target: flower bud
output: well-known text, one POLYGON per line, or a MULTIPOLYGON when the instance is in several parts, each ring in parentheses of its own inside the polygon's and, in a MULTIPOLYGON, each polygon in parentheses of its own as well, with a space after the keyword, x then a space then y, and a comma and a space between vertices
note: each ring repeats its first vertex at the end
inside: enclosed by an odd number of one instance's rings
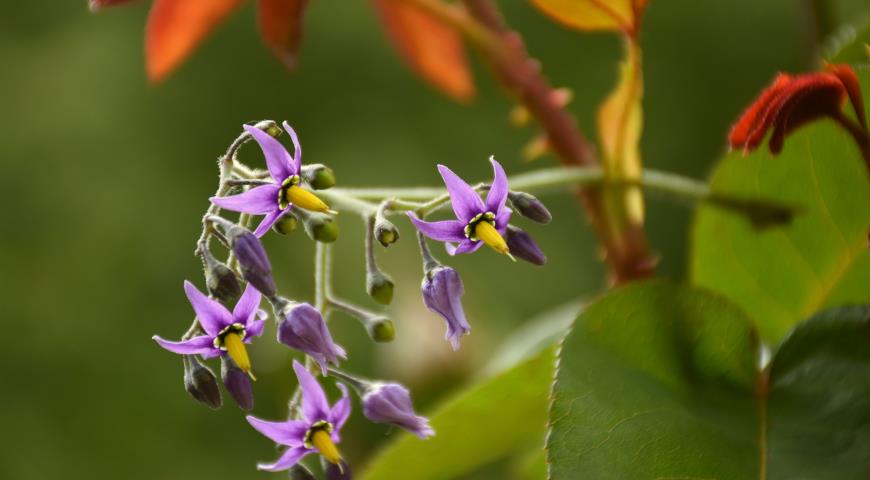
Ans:
POLYGON ((237 366, 235 362, 227 356, 221 357, 221 374, 224 385, 227 391, 240 408, 244 410, 251 410, 254 403, 251 380, 248 374, 237 366))
POLYGON ((391 424, 407 430, 422 439, 429 437, 435 434, 425 417, 419 416, 415 413, 408 390, 402 385, 395 383, 385 383, 377 382, 368 385, 363 394, 362 399, 364 415, 373 422, 391 424))
POLYGON ((506 242, 511 254, 530 263, 537 265, 544 265, 547 260, 545 255, 529 234, 519 228, 509 225, 506 234, 506 242))
POLYGON ((304 228, 308 236, 313 240, 325 243, 331 243, 337 240, 338 232, 338 225, 330 215, 317 212, 298 212, 303 216, 304 228))
POLYGON ((470 326, 467 321, 461 302, 461 298, 464 293, 464 286, 459 275, 453 268, 438 265, 426 272, 423 280, 421 289, 424 303, 428 309, 440 315, 447 324, 447 330, 444 338, 450 342, 454 350, 458 350, 460 346, 460 337, 470 332, 470 326))
POLYGON ((375 317, 366 321, 366 328, 370 336, 375 342, 384 343, 393 341, 395 337, 395 330, 394 323, 389 318, 383 317, 375 317))
POLYGON ((187 392, 195 399, 213 409, 217 409, 221 407, 222 403, 221 395, 216 381, 216 377, 209 368, 201 363, 192 355, 183 355, 184 373, 184 385, 187 392))
POLYGON ((296 463, 289 471, 289 478, 292 480, 316 480, 316 478, 304 465, 296 463))
POLYGON ((244 278, 266 297, 274 296, 277 290, 272 275, 271 264, 259 239, 250 231, 237 225, 233 225, 226 232, 227 239, 239 263, 244 278))
POLYGON ((536 222, 544 224, 549 223, 552 219, 552 215, 541 201, 531 194, 524 192, 515 192, 511 191, 508 195, 509 200, 519 214, 536 222))
POLYGON ((294 216, 290 215, 283 215, 277 222, 273 224, 272 229, 277 233, 284 235, 290 234, 296 230, 298 226, 298 220, 294 216))
POLYGON ((374 226, 374 235, 377 240, 382 246, 387 247, 399 240, 399 232, 396 226, 388 220, 384 218, 379 218, 374 226))
POLYGON ((206 264, 205 272, 207 289, 212 296, 220 301, 231 303, 238 299, 241 294, 241 287, 236 274, 225 264, 214 259, 211 254, 206 252, 203 257, 206 264))
POLYGON ((346 359, 346 354, 343 348, 335 343, 319 311, 307 303, 295 303, 279 297, 273 300, 276 318, 279 319, 277 337, 279 342, 283 344, 307 354, 316 360, 325 374, 328 362, 338 366, 339 358, 346 359))
POLYGON ((322 164, 310 164, 302 166, 302 176, 304 181, 310 185, 312 189, 319 190, 328 189, 334 186, 336 183, 334 172, 328 167, 322 164))
POLYGON ((275 138, 279 137, 283 133, 279 125, 275 121, 271 120, 261 120, 263 121, 256 122, 253 126, 265 132, 269 135, 275 138))
POLYGON ((394 284, 389 276, 379 271, 371 271, 367 273, 366 284, 367 293, 376 301, 384 305, 389 305, 393 299, 394 284))
POLYGON ((326 480, 352 480, 352 473, 350 467, 344 459, 341 459, 338 465, 327 462, 321 457, 326 480))

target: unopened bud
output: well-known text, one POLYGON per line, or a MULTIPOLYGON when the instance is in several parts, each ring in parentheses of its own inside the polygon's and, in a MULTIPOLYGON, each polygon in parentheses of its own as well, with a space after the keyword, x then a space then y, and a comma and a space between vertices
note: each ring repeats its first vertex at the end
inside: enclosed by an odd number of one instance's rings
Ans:
POLYGON ((295 464, 289 471, 289 478, 292 480, 316 480, 316 478, 311 471, 301 464, 295 464))
POLYGON ((241 293, 241 287, 236 274, 225 264, 214 259, 208 252, 204 256, 206 267, 205 273, 208 292, 215 298, 226 303, 232 303, 240 297, 241 293))
POLYGON ((366 328, 370 336, 375 342, 384 343, 393 341, 395 337, 395 330, 394 323, 389 319, 385 317, 376 317, 366 321, 366 328))
POLYGON ((544 224, 549 223, 552 219, 552 215, 543 203, 537 197, 525 192, 515 192, 511 191, 508 195, 509 200, 519 214, 536 222, 544 224))
POLYGON ((222 380, 227 391, 236 403, 244 410, 251 410, 254 403, 251 380, 249 375, 237 366, 235 362, 227 356, 221 357, 221 372, 222 380))
POLYGON ((379 271, 376 271, 367 273, 366 283, 367 293, 376 301, 384 305, 389 305, 393 299, 394 284, 389 276, 379 271))
POLYGON ((328 189, 336 185, 336 180, 335 175, 332 169, 322 164, 309 164, 302 167, 302 174, 303 180, 315 190, 319 190, 328 189))
POLYGON ((532 238, 524 231, 509 224, 506 234, 506 242, 511 254, 516 257, 536 265, 544 265, 547 260, 545 255, 532 238))
POLYGON ((338 225, 330 215, 317 212, 300 212, 299 213, 303 222, 306 233, 312 240, 318 241, 324 243, 330 243, 335 242, 338 236, 338 225))
POLYGON ((187 392, 196 400, 213 409, 221 408, 222 402, 220 391, 215 376, 209 368, 201 363, 192 355, 183 355, 184 373, 184 385, 187 392))
POLYGON ((350 467, 344 459, 339 460, 339 464, 333 464, 322 459, 322 463, 326 480, 352 480, 352 473, 350 467))
POLYGON ((237 225, 233 225, 225 233, 230 246, 237 258, 244 278, 266 297, 274 296, 277 290, 272 275, 271 264, 259 239, 250 231, 237 225))
POLYGON ((275 121, 271 120, 261 120, 263 121, 256 122, 253 126, 265 132, 269 135, 273 137, 279 137, 283 133, 279 125, 275 121))
POLYGON ((374 235, 377 240, 382 246, 387 247, 399 240, 399 232, 396 226, 388 220, 384 218, 380 218, 375 222, 374 229, 374 235))
POLYGON ((280 234, 285 235, 289 234, 296 230, 298 226, 298 220, 294 216, 290 215, 283 215, 278 221, 273 224, 272 228, 275 232, 280 234))

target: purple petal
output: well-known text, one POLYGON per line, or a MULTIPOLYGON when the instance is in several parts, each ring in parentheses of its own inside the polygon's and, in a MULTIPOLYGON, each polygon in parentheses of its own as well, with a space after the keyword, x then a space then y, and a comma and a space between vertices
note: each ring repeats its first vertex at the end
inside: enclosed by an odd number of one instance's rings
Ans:
POLYGON ((486 200, 486 207, 488 211, 493 213, 500 212, 502 207, 505 205, 509 191, 507 177, 501 165, 492 157, 489 158, 493 168, 494 176, 486 200))
POLYGON ((438 165, 438 169, 442 177, 451 198, 451 203, 457 218, 465 224, 476 215, 485 211, 485 206, 482 200, 476 191, 447 167, 442 165, 438 165))
POLYGON ((195 337, 186 341, 176 342, 168 341, 156 335, 151 337, 163 348, 171 352, 186 355, 201 354, 210 353, 214 348, 213 343, 213 339, 207 335, 195 337))
POLYGON ((428 309, 440 315, 447 324, 445 339, 451 342, 454 350, 458 350, 460 337, 468 333, 470 328, 461 303, 461 298, 464 293, 464 286, 460 277, 456 271, 449 267, 441 267, 424 277, 421 290, 423 297, 424 303, 428 309))
POLYGON ((257 466, 258 470, 261 470, 274 472, 287 470, 294 466, 303 457, 308 454, 313 452, 315 450, 310 450, 300 446, 287 449, 277 461, 271 464, 258 464, 257 466))
POLYGON ((278 422, 265 421, 249 415, 245 418, 251 426, 259 432, 274 442, 279 444, 293 447, 302 445, 304 441, 304 437, 310 424, 300 420, 290 420, 278 422))
POLYGON ((344 384, 336 383, 337 387, 342 391, 342 398, 335 403, 330 413, 331 421, 335 426, 336 430, 340 430, 345 423, 349 416, 351 411, 351 402, 347 388, 344 384))
POLYGON ((203 328, 210 336, 214 337, 225 327, 233 322, 233 318, 227 309, 217 301, 209 298, 202 293, 189 281, 184 281, 184 287, 185 293, 195 312, 199 322, 203 328))
POLYGON ((244 292, 235 305, 233 312, 233 316, 234 322, 240 323, 246 326, 253 320, 261 301, 261 294, 252 284, 248 283, 244 292))
POLYGON ((244 128, 257 142, 263 151, 266 163, 271 176, 276 182, 281 183, 287 178, 298 173, 298 169, 294 168, 292 159, 284 146, 269 134, 255 127, 245 125, 244 128))
POLYGON ((412 212, 407 212, 410 219, 417 229, 422 233, 431 239, 444 242, 445 241, 459 242, 465 239, 464 230, 465 223, 458 220, 449 220, 433 222, 428 222, 420 219, 412 212))
POLYGON ((266 214, 254 232, 254 233, 259 239, 266 234, 275 222, 276 222, 284 215, 289 212, 293 205, 288 205, 288 207, 283 210, 273 210, 266 214))
POLYGON ((294 129, 285 121, 283 123, 285 130, 289 135, 291 139, 294 146, 293 164, 294 172, 298 173, 301 168, 301 160, 302 150, 296 133, 294 129))
POLYGON ((211 197, 210 201, 214 204, 222 208, 234 211, 256 215, 265 214, 279 209, 278 200, 280 186, 270 184, 255 187, 241 194, 225 197, 211 197))
POLYGON ((501 209, 496 212, 495 225, 497 231, 502 235, 504 235, 510 219, 512 214, 512 210, 506 206, 502 205, 501 209))
POLYGON ((330 409, 325 394, 318 382, 308 370, 301 364, 294 359, 293 367, 302 390, 302 408, 304 417, 311 423, 321 420, 327 420, 330 409))
POLYGON ((251 322, 250 322, 246 328, 246 335, 245 339, 246 343, 250 343, 250 340, 255 337, 259 337, 263 332, 265 324, 265 320, 256 320, 251 322))
POLYGON ((473 242, 465 238, 457 247, 451 244, 445 244, 445 249, 449 255, 455 255, 474 252, 482 246, 483 242, 479 241, 473 242))

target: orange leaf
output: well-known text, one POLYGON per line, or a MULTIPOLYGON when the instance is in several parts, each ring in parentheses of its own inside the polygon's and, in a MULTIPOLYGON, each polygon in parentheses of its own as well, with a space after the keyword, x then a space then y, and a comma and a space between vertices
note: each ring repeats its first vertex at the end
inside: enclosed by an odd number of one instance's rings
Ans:
POLYGON ((458 101, 468 101, 475 95, 475 89, 465 53, 464 46, 458 32, 450 26, 426 12, 406 2, 391 0, 373 0, 393 44, 411 67, 435 87, 458 101))
POLYGON ((559 22, 571 27, 583 30, 590 30, 623 31, 629 34, 635 34, 643 11, 649 0, 532 0, 533 4, 539 9, 559 22))
POLYGON ((294 69, 296 65, 298 47, 302 38, 302 22, 304 11, 308 4, 308 0, 258 0, 258 20, 262 39, 280 61, 289 69, 294 69))
POLYGON ((183 62, 202 40, 244 0, 155 0, 151 8, 146 28, 145 52, 146 56, 146 71, 151 82, 160 82, 183 62))

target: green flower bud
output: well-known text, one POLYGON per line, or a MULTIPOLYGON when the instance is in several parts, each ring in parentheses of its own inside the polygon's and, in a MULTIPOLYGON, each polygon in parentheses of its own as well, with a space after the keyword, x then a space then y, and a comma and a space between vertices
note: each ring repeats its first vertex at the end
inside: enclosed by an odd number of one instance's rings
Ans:
POLYGON ((263 121, 255 122, 253 126, 265 132, 271 136, 277 138, 283 133, 281 128, 275 121, 271 120, 261 120, 263 121))
POLYGON ((381 217, 375 224, 374 229, 374 233, 375 237, 382 246, 387 247, 399 240, 399 232, 396 226, 391 222, 381 217))
POLYGON ((384 343, 393 341, 395 337, 395 329, 394 324, 390 319, 383 317, 377 317, 367 320, 366 327, 369 335, 375 342, 384 343))
POLYGON ((393 299, 394 284, 389 276, 379 271, 369 272, 366 279, 366 283, 367 293, 376 301, 384 305, 389 305, 393 299))
POLYGON ((305 230, 308 236, 313 240, 325 243, 330 243, 335 242, 338 236, 338 225, 330 215, 317 212, 305 212, 303 220, 305 230))
POLYGON ((292 480, 316 480, 316 478, 304 465, 300 464, 295 464, 289 471, 289 478, 292 480))
POLYGON ((328 167, 322 164, 309 164, 302 167, 302 176, 305 182, 309 184, 313 189, 318 190, 328 189, 336 185, 336 180, 334 172, 328 167))
POLYGON ((283 215, 272 227, 273 231, 280 234, 285 235, 289 234, 296 230, 298 226, 298 220, 294 216, 290 215, 283 215))
POLYGON ((206 269, 205 273, 207 289, 212 296, 220 301, 227 303, 231 303, 238 299, 242 292, 237 275, 225 264, 214 259, 210 254, 205 254, 206 269))
POLYGON ((213 409, 219 409, 222 404, 221 394, 214 374, 209 368, 201 363, 192 355, 183 355, 184 373, 184 385, 187 392, 197 401, 213 409))

